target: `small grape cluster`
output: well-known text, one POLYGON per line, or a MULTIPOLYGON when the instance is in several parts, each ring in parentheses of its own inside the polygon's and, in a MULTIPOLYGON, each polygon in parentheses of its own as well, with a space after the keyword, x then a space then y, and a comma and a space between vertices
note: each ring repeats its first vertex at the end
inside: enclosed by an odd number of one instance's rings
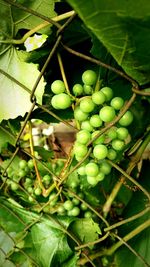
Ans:
MULTIPOLYGON (((108 129, 105 133, 101 134, 100 130, 115 119, 124 104, 123 98, 119 97, 113 97, 113 90, 109 87, 104 87, 97 90, 96 83, 97 85, 97 75, 95 71, 91 70, 86 70, 82 75, 82 80, 83 84, 75 84, 72 89, 75 98, 74 118, 78 125, 79 130, 76 136, 76 140, 74 144, 73 151, 75 157, 78 162, 82 161, 89 151, 89 147, 91 148, 91 152, 87 160, 79 167, 77 171, 79 175, 86 175, 88 183, 92 186, 95 186, 98 182, 103 180, 105 176, 111 172, 111 167, 107 160, 117 160, 117 157, 122 153, 130 139, 129 131, 126 127, 130 125, 133 120, 133 113, 129 110, 123 115, 116 125, 108 129)), ((51 88, 56 95, 52 97, 51 103, 54 108, 59 109, 64 109, 64 107, 68 108, 74 100, 70 95, 65 94, 65 86, 63 81, 57 80, 52 83, 51 88), (65 101, 64 97, 62 97, 62 90, 64 95, 69 97, 69 101, 65 101), (53 100, 57 98, 58 102, 53 100)))

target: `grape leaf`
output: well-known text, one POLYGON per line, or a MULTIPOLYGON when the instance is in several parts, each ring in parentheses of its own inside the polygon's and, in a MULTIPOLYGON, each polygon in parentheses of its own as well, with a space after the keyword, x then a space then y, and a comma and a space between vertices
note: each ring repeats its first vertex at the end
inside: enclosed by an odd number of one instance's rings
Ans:
POLYGON ((120 66, 124 69, 126 73, 135 79, 140 83, 146 83, 150 81, 149 73, 150 71, 150 52, 149 48, 150 44, 150 30, 149 26, 150 20, 150 9, 149 0, 130 1, 122 0, 124 1, 117 0, 113 2, 113 4, 111 0, 106 1, 104 0, 83 0, 79 1, 73 0, 66 1, 73 7, 85 24, 92 32, 103 44, 108 50, 115 59, 120 66))
MULTIPOLYGON (((0 74, 1 91, 0 94, 1 98, 0 113, 0 121, 15 118, 20 115, 23 116, 30 110, 32 104, 30 101, 30 93, 37 78, 40 72, 38 70, 38 66, 34 64, 24 62, 24 55, 13 47, 0 56, 0 68, 2 69, 18 81, 24 85, 29 88, 29 92, 22 88, 17 84, 1 73, 0 74)), ((42 96, 44 92, 45 83, 43 77, 38 85, 35 93, 37 101, 40 105, 42 102, 42 96)))
POLYGON ((6 148, 7 147, 7 143, 9 143, 13 145, 15 144, 15 139, 14 135, 10 132, 10 128, 9 130, 1 125, 0 126, 0 153, 2 150, 2 148, 6 148))
POLYGON ((101 231, 98 224, 94 222, 92 218, 85 218, 77 220, 71 224, 71 229, 76 236, 84 243, 86 243, 94 241, 98 239, 98 235, 101 234, 101 231))

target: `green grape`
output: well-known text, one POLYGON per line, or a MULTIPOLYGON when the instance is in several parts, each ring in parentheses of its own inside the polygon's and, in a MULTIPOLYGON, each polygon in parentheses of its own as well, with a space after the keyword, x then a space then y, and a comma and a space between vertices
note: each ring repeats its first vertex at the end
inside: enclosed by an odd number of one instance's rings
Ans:
POLYGON ((106 97, 104 93, 101 91, 96 91, 98 92, 94 92, 92 95, 92 100, 96 105, 100 105, 104 103, 106 101, 106 97))
POLYGON ((31 185, 33 183, 32 179, 28 178, 25 179, 25 184, 27 185, 31 185))
POLYGON ((87 97, 83 98, 80 102, 80 108, 83 112, 88 113, 92 112, 94 110, 95 106, 95 105, 92 100, 91 98, 87 97))
POLYGON ((97 182, 102 181, 105 177, 105 175, 102 171, 101 173, 101 169, 99 173, 96 177, 95 177, 97 182))
POLYGON ((97 176, 99 171, 99 168, 97 164, 93 162, 89 162, 86 166, 85 169, 86 175, 89 176, 97 176))
POLYGON ((80 210, 86 211, 88 208, 86 204, 85 203, 81 203, 80 208, 82 209, 80 210))
POLYGON ((27 162, 25 160, 21 160, 19 163, 19 167, 22 169, 25 169, 26 165, 27 167, 27 162))
POLYGON ((76 107, 74 111, 74 118, 79 121, 81 122, 86 120, 88 117, 88 113, 83 112, 80 108, 81 107, 76 107))
POLYGON ((83 94, 84 93, 83 86, 80 84, 76 84, 72 87, 74 88, 72 89, 75 96, 79 96, 83 94))
POLYGON ((116 159, 117 155, 116 151, 114 149, 111 148, 109 149, 108 150, 107 158, 111 160, 112 160, 116 159))
POLYGON ((64 215, 65 213, 65 209, 63 205, 60 205, 57 210, 57 211, 60 215, 64 215))
POLYGON ((65 210, 69 211, 73 209, 73 204, 71 200, 66 200, 63 204, 63 205, 65 209, 65 210))
POLYGON ((97 185, 98 181, 97 182, 96 176, 87 176, 87 182, 92 186, 93 186, 97 185))
POLYGON ((88 150, 87 146, 83 144, 78 143, 76 142, 74 146, 74 151, 75 155, 79 156, 77 157, 82 157, 82 158, 87 154, 88 150))
POLYGON ((112 148, 117 151, 121 151, 124 147, 125 144, 124 141, 117 139, 116 139, 112 141, 112 148))
POLYGON ((81 130, 76 134, 76 138, 77 142, 81 143, 82 144, 86 144, 90 141, 91 137, 90 131, 89 133, 87 130, 81 130))
POLYGON ((69 187, 74 189, 75 188, 77 187, 79 183, 76 181, 70 181, 69 183, 69 187))
POLYGON ((37 187, 36 189, 35 187, 34 194, 37 196, 41 195, 42 191, 41 188, 37 187))
POLYGON ((106 146, 102 144, 99 144, 95 146, 93 150, 93 154, 95 158, 101 160, 106 158, 107 156, 108 150, 106 146))
POLYGON ((52 192, 49 196, 50 207, 51 206, 55 206, 58 200, 58 197, 56 193, 54 192, 52 192))
POLYGON ((128 110, 122 117, 119 121, 119 124, 122 126, 127 126, 131 124, 133 120, 133 116, 132 112, 128 110))
POLYGON ((82 80, 84 84, 89 85, 94 85, 96 83, 97 77, 96 73, 92 70, 87 70, 83 72, 82 76, 82 80))
POLYGON ((51 100, 51 106, 52 104, 53 108, 58 109, 66 109, 70 107, 71 105, 71 100, 70 96, 64 93, 59 93, 61 94, 54 95, 51 100))
POLYGON ((120 97, 116 97, 112 99, 110 103, 110 104, 114 109, 119 110, 123 107, 124 103, 124 100, 120 97))
POLYGON ((116 132, 117 132, 117 138, 121 140, 124 140, 128 137, 129 133, 127 128, 121 127, 119 128, 118 128, 116 132))
POLYGON ((92 125, 91 125, 89 120, 86 120, 82 122, 81 125, 81 129, 86 130, 90 132, 94 131, 93 130, 93 129, 92 125))
POLYGON ((108 175, 111 171, 111 167, 112 168, 110 164, 108 162, 104 161, 100 164, 100 168, 99 166, 100 170, 100 173, 101 171, 104 175, 108 175))
POLYGON ((81 166, 77 169, 77 173, 82 176, 86 174, 85 170, 85 166, 83 166, 85 165, 81 166))
POLYGON ((83 87, 84 93, 87 95, 91 95, 93 91, 93 88, 89 85, 85 85, 84 83, 83 87))
POLYGON ((33 203, 35 200, 33 196, 29 196, 28 198, 29 202, 33 203))
POLYGON ((64 92, 65 90, 65 86, 63 81, 61 80, 55 80, 51 85, 51 89, 54 94, 60 94, 64 92))
POLYGON ((103 87, 101 90, 104 94, 106 98, 106 101, 110 101, 111 100, 113 96, 113 92, 111 88, 109 87, 103 87))
POLYGON ((22 169, 23 170, 19 170, 18 175, 20 178, 27 176, 26 175, 26 171, 22 169))
POLYGON ((28 164, 29 169, 33 169, 34 168, 34 164, 33 159, 30 159, 27 164, 28 164))
POLYGON ((111 127, 107 132, 108 133, 106 133, 108 137, 112 140, 117 138, 117 134, 116 129, 115 127, 111 127))
POLYGON ((19 189, 19 185, 17 183, 13 182, 12 181, 10 185, 11 187, 12 192, 13 191, 17 191, 19 189))
POLYGON ((30 186, 28 186, 27 189, 28 193, 32 194, 33 192, 33 188, 30 186))
POLYGON ((85 211, 84 216, 86 218, 92 218, 92 212, 90 211, 85 211))
POLYGON ((96 115, 92 115, 90 119, 90 124, 94 127, 98 127, 102 126, 103 122, 100 118, 98 114, 94 114, 96 115))
MULTIPOLYGON (((95 145, 99 144, 104 143, 105 139, 105 135, 103 134, 99 136, 93 143, 95 145)), ((92 135, 92 139, 96 137, 100 132, 101 131, 96 130, 98 131, 93 132, 92 135)))
POLYGON ((76 198, 73 198, 72 201, 74 205, 79 205, 80 204, 80 200, 76 198))
POLYGON ((80 214, 80 210, 79 207, 73 207, 73 209, 69 211, 68 212, 68 216, 74 216, 75 217, 79 215, 80 214))
POLYGON ((115 115, 115 111, 113 107, 109 106, 105 106, 101 108, 99 114, 101 120, 105 122, 110 122, 114 119, 116 114, 115 115))
POLYGON ((84 193, 83 192, 79 192, 78 194, 78 198, 79 196, 83 201, 84 197, 84 193))
POLYGON ((45 185, 49 185, 52 179, 53 178, 49 175, 48 174, 44 175, 42 180, 45 185))

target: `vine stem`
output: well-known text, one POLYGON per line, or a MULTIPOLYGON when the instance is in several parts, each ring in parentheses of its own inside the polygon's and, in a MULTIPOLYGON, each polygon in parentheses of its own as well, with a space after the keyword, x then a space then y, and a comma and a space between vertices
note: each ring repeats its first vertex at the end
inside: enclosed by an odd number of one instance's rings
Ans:
MULTIPOLYGON (((148 220, 136 228, 125 236, 125 237, 120 240, 115 244, 108 249, 104 249, 103 251, 100 251, 91 255, 89 255, 90 259, 93 260, 99 257, 106 255, 106 256, 110 256, 120 247, 126 242, 128 241, 137 235, 150 226, 150 219, 148 220)), ((79 265, 85 265, 87 261, 85 260, 87 259, 81 258, 78 262, 79 265)))
MULTIPOLYGON (((38 25, 34 28, 30 30, 25 34, 24 35, 21 39, 16 39, 4 40, 0 41, 0 43, 7 43, 16 45, 23 44, 26 40, 28 38, 35 33, 44 28, 50 25, 51 24, 53 23, 48 21, 44 21, 44 22, 38 25)), ((52 18, 52 21, 53 21, 57 22, 68 18, 74 15, 75 15, 75 11, 70 11, 68 12, 67 12, 58 16, 52 18)))

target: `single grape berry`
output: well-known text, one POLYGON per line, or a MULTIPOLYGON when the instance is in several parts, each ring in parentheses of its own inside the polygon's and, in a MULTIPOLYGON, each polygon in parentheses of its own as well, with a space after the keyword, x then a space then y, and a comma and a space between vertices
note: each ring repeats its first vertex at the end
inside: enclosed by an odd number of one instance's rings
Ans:
POLYGON ((93 130, 93 129, 92 125, 91 125, 89 120, 86 120, 82 122, 81 125, 81 129, 88 130, 86 131, 92 132, 93 130))
POLYGON ((88 117, 88 113, 83 112, 80 108, 81 107, 76 107, 74 111, 74 118, 79 121, 85 121, 88 117))
POLYGON ((88 150, 86 145, 82 144, 76 142, 74 146, 74 152, 77 156, 82 158, 87 154, 88 150))
POLYGON ((97 164, 93 162, 91 162, 87 164, 85 168, 86 175, 89 176, 97 176, 99 171, 99 168, 97 164))
POLYGON ((78 205, 80 204, 80 200, 76 198, 73 198, 72 201, 73 204, 77 206, 78 205))
POLYGON ((95 105, 92 100, 91 98, 87 97, 86 97, 80 101, 80 108, 83 112, 88 113, 92 112, 94 110, 95 106, 95 105))
POLYGON ((113 107, 109 106, 105 106, 101 108, 99 114, 101 120, 105 122, 110 122, 114 119, 116 114, 115 115, 115 111, 113 107))
POLYGON ((127 128, 121 127, 119 128, 118 128, 116 132, 117 132, 117 138, 121 140, 125 140, 128 136, 129 133, 127 128))
POLYGON ((33 169, 34 168, 34 164, 33 159, 30 159, 27 164, 28 164, 29 169, 33 169))
POLYGON ((122 126, 127 126, 131 124, 133 120, 133 116, 132 112, 128 110, 122 117, 119 121, 119 124, 122 126))
POLYGON ((85 203, 81 203, 80 208, 82 209, 80 210, 86 211, 88 208, 86 204, 85 203))
POLYGON ((111 160, 112 160, 116 159, 117 155, 117 152, 113 149, 112 148, 108 149, 108 151, 107 158, 111 160))
POLYGON ((92 218, 92 212, 90 211, 85 211, 84 216, 86 218, 92 218))
POLYGON ((27 165, 27 161, 23 160, 22 159, 19 163, 19 167, 22 169, 26 169, 25 168, 27 165))
MULTIPOLYGON (((101 135, 100 136, 96 138, 97 139, 93 141, 94 146, 95 145, 99 144, 104 143, 105 139, 105 135, 103 134, 101 135)), ((92 139, 93 139, 101 132, 97 130, 98 131, 94 131, 92 134, 92 139)))
POLYGON ((97 182, 96 176, 87 176, 87 182, 92 186, 93 186, 97 185, 98 181, 97 182))
POLYGON ((82 144, 86 144, 90 141, 91 137, 90 131, 89 133, 87 130, 81 130, 76 134, 76 138, 77 142, 81 143, 82 144))
POLYGON ((83 86, 84 94, 87 95, 91 95, 93 93, 93 89, 92 86, 84 84, 83 86))
POLYGON ((86 174, 85 170, 85 166, 83 165, 84 166, 81 165, 77 170, 77 172, 80 176, 81 174, 81 176, 86 174))
POLYGON ((101 171, 104 175, 108 175, 111 171, 111 166, 108 162, 104 161, 100 164, 100 173, 101 171))
POLYGON ((72 91, 73 89, 73 93, 75 96, 79 96, 83 94, 84 93, 83 86, 80 84, 76 84, 74 85, 72 91))
POLYGON ((34 193, 36 196, 40 196, 42 192, 41 188, 37 187, 36 189, 35 187, 34 193))
POLYGON ((73 209, 69 211, 68 212, 68 216, 74 216, 75 217, 79 215, 80 214, 80 210, 79 207, 73 207, 73 209))
POLYGON ((90 123, 92 126, 97 128, 98 127, 102 126, 103 122, 100 118, 98 114, 94 114, 96 115, 92 115, 90 119, 90 123))
POLYGON ((92 100, 96 105, 100 105, 104 103, 106 101, 106 97, 104 93, 101 91, 96 91, 98 92, 94 92, 92 95, 92 100))
POLYGON ((105 174, 102 172, 101 173, 101 169, 99 173, 99 174, 95 177, 97 181, 97 182, 101 181, 105 178, 105 174))
POLYGON ((116 129, 115 127, 111 127, 107 132, 108 139, 109 138, 112 140, 117 138, 117 134, 116 129))
POLYGON ((51 85, 51 89, 54 94, 60 94, 64 92, 65 90, 65 86, 63 81, 61 80, 55 80, 51 85))
POLYGON ((73 204, 71 200, 66 200, 63 205, 63 206, 65 209, 65 210, 69 211, 73 209, 73 204))
POLYGON ((114 109, 119 110, 123 107, 124 103, 124 100, 120 97, 116 97, 112 99, 110 103, 110 104, 114 109))
POLYGON ((61 94, 54 95, 51 100, 51 106, 52 104, 53 108, 58 109, 66 109, 70 107, 71 105, 71 100, 70 96, 64 93, 59 93, 61 94))
POLYGON ((117 151, 121 151, 124 147, 125 143, 124 145, 124 141, 117 139, 116 139, 112 141, 112 148, 117 151))
POLYGON ((101 90, 104 94, 106 98, 106 101, 110 101, 111 100, 113 96, 113 92, 111 88, 109 87, 103 87, 101 90))
POLYGON ((106 158, 107 156, 108 150, 106 146, 102 144, 98 144, 100 145, 96 145, 93 150, 93 154, 95 158, 101 160, 106 158))
POLYGON ((83 72, 82 76, 82 80, 84 84, 89 85, 94 85, 95 84, 97 79, 97 75, 96 75, 95 71, 91 70, 87 70, 83 72))

